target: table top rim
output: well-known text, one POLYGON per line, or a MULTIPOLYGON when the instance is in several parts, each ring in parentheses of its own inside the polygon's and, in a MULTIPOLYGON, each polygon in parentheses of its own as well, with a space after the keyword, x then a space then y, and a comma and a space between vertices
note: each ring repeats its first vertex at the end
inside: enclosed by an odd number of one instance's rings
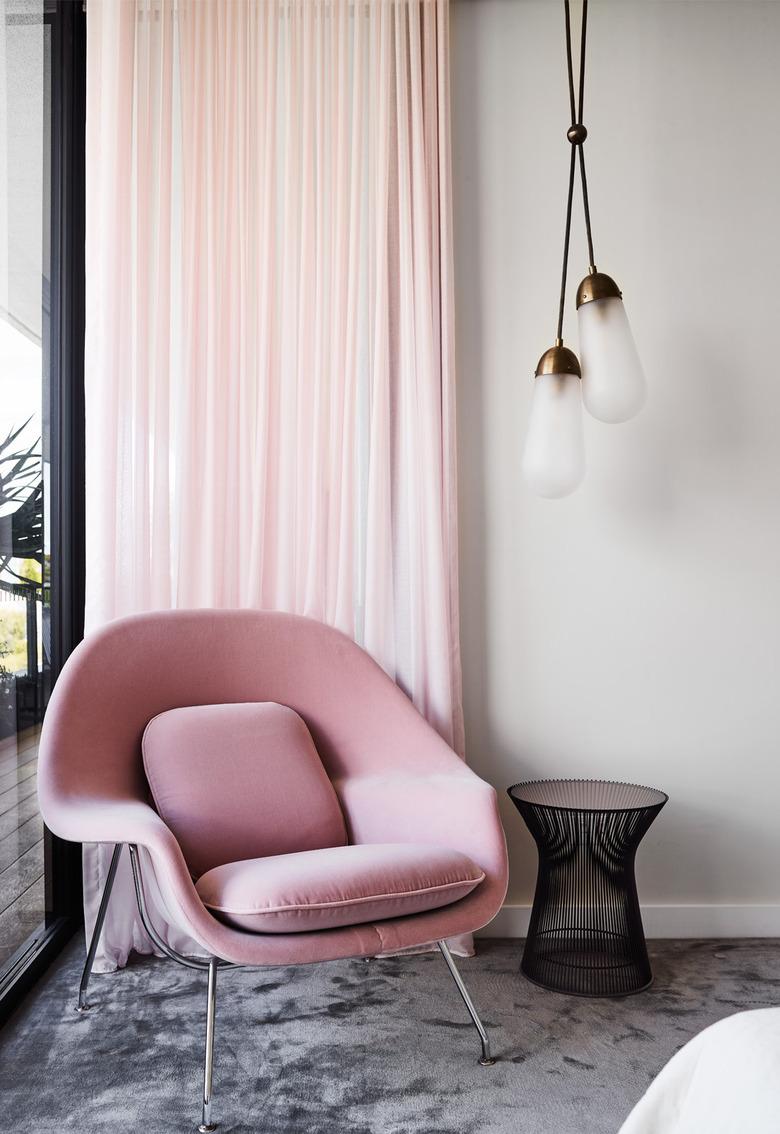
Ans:
POLYGON ((509 786, 506 791, 512 799, 529 805, 550 810, 580 812, 618 812, 641 811, 665 805, 670 797, 660 789, 631 781, 576 777, 548 777, 520 781, 509 786), (544 802, 526 799, 516 790, 525 787, 549 785, 575 785, 573 784, 625 787, 647 792, 654 798, 642 803, 625 806, 618 805, 586 806, 568 803, 544 802))

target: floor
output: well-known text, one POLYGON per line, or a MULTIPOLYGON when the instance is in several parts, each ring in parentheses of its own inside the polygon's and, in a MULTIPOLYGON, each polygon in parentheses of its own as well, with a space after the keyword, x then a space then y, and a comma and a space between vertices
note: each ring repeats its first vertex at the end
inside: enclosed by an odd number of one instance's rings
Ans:
POLYGON ((36 788, 37 753, 40 729, 33 729, 0 750, 0 969, 28 935, 42 923, 44 915, 44 858, 43 825, 38 810, 36 788))
MULTIPOLYGON (((480 941, 478 957, 461 962, 461 969, 491 1034, 499 1063, 491 1069, 477 1065, 478 1041, 438 954, 370 961, 347 961, 307 967, 227 972, 220 975, 215 1078, 215 1115, 223 1134, 535 1134, 614 1134, 653 1076, 678 1047, 705 1026, 736 1011, 780 1002, 780 942, 763 940, 651 942, 655 984, 648 992, 622 1000, 585 1000, 548 993, 527 982, 518 972, 519 941, 480 941)), ((118 974, 93 977, 93 1011, 82 1017, 73 1011, 84 944, 76 940, 0 1033, 0 1086, 5 1124, 15 1131, 45 1134, 71 1129, 86 1134, 141 1130, 148 1134, 194 1131, 198 1117, 206 978, 167 961, 142 959, 118 974)))

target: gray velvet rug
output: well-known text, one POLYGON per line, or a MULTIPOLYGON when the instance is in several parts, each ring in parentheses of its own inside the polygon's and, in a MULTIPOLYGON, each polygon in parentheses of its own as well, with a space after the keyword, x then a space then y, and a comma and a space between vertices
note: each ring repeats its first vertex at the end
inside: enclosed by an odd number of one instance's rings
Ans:
MULTIPOLYGON (((478 1041, 442 959, 436 953, 407 958, 220 974, 215 1079, 215 1116, 223 1133, 283 1134, 614 1134, 649 1082, 674 1051, 703 1027, 738 1010, 780 1004, 780 942, 746 941, 657 942, 650 946, 656 981, 650 991, 621 1001, 577 999, 544 992, 518 973, 519 941, 481 941, 478 956, 459 964, 501 1061, 489 1070, 477 1065, 478 1041)), ((160 1134, 194 1130, 198 1120, 206 978, 167 961, 143 959, 117 974, 92 978, 93 1011, 82 1017, 73 1011, 84 944, 74 942, 0 1034, 0 1076, 4 1128, 27 1134, 77 1129, 82 1134, 133 1131, 160 1134)))

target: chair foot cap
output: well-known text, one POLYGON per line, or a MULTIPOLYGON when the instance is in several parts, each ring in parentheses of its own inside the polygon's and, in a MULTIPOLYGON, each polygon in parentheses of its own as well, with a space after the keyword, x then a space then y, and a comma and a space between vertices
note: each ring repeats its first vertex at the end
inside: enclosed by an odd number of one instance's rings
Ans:
POLYGON ((497 1060, 491 1057, 487 1058, 481 1057, 478 1062, 482 1066, 487 1067, 491 1067, 497 1064, 497 1060))
POLYGON ((86 1013, 92 1009, 92 1005, 88 1004, 80 1004, 76 1007, 75 1011, 80 1014, 86 1013))
POLYGON ((206 1124, 200 1123, 197 1129, 200 1134, 209 1134, 214 1131, 218 1129, 218 1124, 215 1123, 211 1124, 206 1124))

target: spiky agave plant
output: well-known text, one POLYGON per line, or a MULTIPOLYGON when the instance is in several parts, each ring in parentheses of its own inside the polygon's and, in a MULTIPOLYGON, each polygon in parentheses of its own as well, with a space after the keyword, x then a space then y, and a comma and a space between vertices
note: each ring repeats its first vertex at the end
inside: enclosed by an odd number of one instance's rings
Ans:
POLYGON ((41 561, 43 554, 43 482, 38 438, 29 446, 19 444, 19 438, 32 419, 28 418, 20 427, 10 431, 0 445, 0 571, 24 582, 30 581, 10 568, 12 558, 23 558, 41 561))
MULTIPOLYGON (((32 419, 28 418, 20 427, 11 430, 0 443, 0 591, 17 595, 40 585, 13 569, 10 562, 15 559, 32 560, 42 564, 44 551, 43 534, 43 481, 38 437, 30 446, 20 443, 20 437, 32 419)), ((5 634, 0 634, 0 739, 16 732, 17 700, 15 680, 3 660, 12 652, 5 634)))

